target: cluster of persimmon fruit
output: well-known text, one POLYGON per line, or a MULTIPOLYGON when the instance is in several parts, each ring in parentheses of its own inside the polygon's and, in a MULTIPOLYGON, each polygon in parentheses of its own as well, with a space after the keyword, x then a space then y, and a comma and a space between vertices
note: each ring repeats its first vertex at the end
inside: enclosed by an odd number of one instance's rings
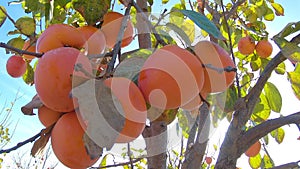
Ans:
MULTIPOLYGON (((38 110, 38 116, 42 124, 46 127, 54 125, 51 134, 51 143, 53 150, 59 161, 68 167, 73 168, 86 168, 94 164, 99 158, 91 159, 85 148, 83 138, 88 122, 81 123, 81 120, 76 110, 78 105, 76 98, 70 97, 73 77, 77 77, 90 78, 84 72, 75 70, 76 65, 80 64, 87 72, 92 72, 99 69, 87 56, 101 54, 114 47, 121 25, 123 15, 116 12, 108 12, 103 18, 103 23, 100 29, 90 26, 75 27, 65 24, 54 24, 49 26, 39 37, 32 51, 44 54, 38 60, 34 73, 34 82, 37 95, 43 104, 38 110)), ((140 71, 136 82, 124 77, 111 77, 103 79, 103 83, 118 100, 125 114, 125 123, 115 143, 126 143, 134 140, 141 134, 145 127, 148 105, 164 110, 181 108, 191 111, 199 108, 208 94, 216 93, 225 91, 234 81, 236 74, 236 67, 228 52, 216 43, 209 41, 200 41, 193 47, 193 51, 182 48, 174 44, 167 45, 155 50, 145 61, 140 71)), ((15 56, 7 62, 7 68, 8 72, 19 72, 14 77, 22 76, 23 69, 17 63, 24 59, 33 59, 33 56, 15 56)), ((133 26, 130 20, 128 20, 128 25, 124 32, 124 36, 122 40, 121 46, 124 47, 130 44, 133 39, 133 26)), ((28 42, 24 45, 24 50, 29 50, 32 43, 28 42)))
POLYGON ((238 45, 238 49, 241 54, 245 55, 249 55, 254 53, 255 52, 261 58, 267 58, 272 55, 273 49, 272 44, 266 39, 259 40, 256 44, 255 40, 253 38, 247 35, 239 40, 238 45))

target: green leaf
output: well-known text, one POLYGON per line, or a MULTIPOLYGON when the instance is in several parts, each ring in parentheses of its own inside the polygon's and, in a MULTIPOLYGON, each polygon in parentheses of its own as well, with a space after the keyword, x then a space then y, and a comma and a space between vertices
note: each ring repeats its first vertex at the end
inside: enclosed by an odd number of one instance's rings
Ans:
POLYGON ((180 28, 186 33, 189 38, 189 39, 192 43, 195 39, 195 26, 194 22, 189 19, 185 19, 187 20, 184 20, 183 24, 180 25, 180 28))
POLYGON ((167 23, 166 26, 168 27, 179 35, 181 39, 184 43, 184 44, 186 47, 191 46, 191 42, 189 38, 185 32, 180 28, 176 25, 171 23, 167 23))
POLYGON ((267 8, 266 12, 264 16, 264 19, 268 21, 273 21, 275 17, 273 10, 271 8, 267 8))
POLYGON ((286 40, 283 38, 275 36, 274 38, 273 38, 275 42, 279 47, 280 48, 283 55, 291 61, 294 62, 300 62, 300 48, 296 43, 290 42, 286 40))
POLYGON ((290 82, 294 93, 296 97, 300 100, 300 66, 298 63, 294 71, 292 72, 288 72, 288 79, 290 82))
POLYGON ((285 131, 281 128, 279 128, 277 129, 272 131, 271 134, 272 137, 275 138, 276 142, 279 144, 281 144, 283 141, 285 135, 285 131))
POLYGON ((125 53, 123 53, 120 59, 122 62, 124 59, 136 57, 141 57, 147 59, 153 52, 153 50, 147 49, 138 49, 131 52, 125 53))
POLYGON ((7 11, 6 10, 4 6, 0 6, 1 10, 0 11, 0 28, 2 26, 5 21, 7 17, 5 13, 3 13, 7 11))
POLYGON ((148 0, 149 5, 152 6, 153 4, 153 0, 148 0))
POLYGON ((34 19, 30 17, 25 16, 20 18, 16 21, 15 27, 21 32, 21 33, 26 35, 29 36, 35 33, 36 27, 35 21, 34 19))
POLYGON ((34 83, 34 71, 32 67, 29 63, 27 63, 27 67, 26 71, 22 77, 24 82, 29 85, 33 85, 34 83))
POLYGON ((107 162, 107 158, 109 154, 106 154, 102 159, 100 163, 99 167, 102 167, 107 165, 106 162, 107 162))
POLYGON ((278 16, 284 16, 284 9, 280 4, 276 3, 271 3, 271 5, 275 11, 275 14, 278 16))
POLYGON ((285 74, 286 70, 286 67, 284 62, 281 62, 275 69, 275 71, 276 73, 281 75, 285 74))
POLYGON ((283 38, 296 32, 300 30, 300 21, 298 22, 292 22, 287 24, 280 33, 279 32, 276 36, 283 38))
POLYGON ((169 1, 170 0, 162 0, 162 4, 167 4, 169 1))
POLYGON ((251 117, 252 120, 256 122, 262 122, 266 121, 269 117, 271 112, 271 110, 269 106, 268 101, 265 95, 263 94, 261 94, 259 99, 259 103, 258 101, 254 108, 253 113, 251 117))
MULTIPOLYGON (((22 37, 18 37, 16 38, 10 39, 7 43, 7 45, 20 49, 22 49, 24 45, 25 42, 24 39, 20 38, 22 37)), ((7 54, 11 52, 12 53, 17 53, 8 49, 6 49, 6 52, 7 54)))
POLYGON ((257 154, 257 155, 253 157, 249 157, 248 161, 250 166, 252 169, 256 169, 260 167, 261 165, 262 160, 261 157, 260 153, 257 154))
POLYGON ((190 10, 179 10, 181 13, 188 17, 200 28, 204 30, 208 33, 212 35, 216 38, 221 40, 225 40, 221 33, 214 23, 209 20, 206 16, 194 11, 190 10))
POLYGON ((109 8, 110 8, 111 0, 104 0, 100 1, 98 0, 87 0, 89 1, 83 0, 74 0, 73 3, 74 8, 83 16, 88 24, 88 25, 92 25, 94 24, 102 18, 104 14, 106 14, 109 8))
POLYGON ((176 4, 172 7, 169 19, 169 22, 174 24, 177 25, 181 25, 183 23, 184 19, 184 15, 180 12, 178 11, 182 10, 186 9, 184 8, 186 7, 181 4, 176 4))
POLYGON ((179 127, 182 129, 182 135, 186 138, 190 137, 189 136, 188 132, 189 132, 190 127, 189 126, 189 121, 187 117, 183 111, 179 111, 177 114, 178 119, 178 123, 179 127))
POLYGON ((270 107, 272 111, 280 113, 279 112, 281 111, 282 103, 282 98, 280 93, 276 86, 272 83, 271 82, 267 82, 264 87, 264 91, 270 107))
POLYGON ((263 168, 267 169, 270 168, 274 167, 274 164, 272 160, 269 156, 265 154, 263 157, 263 162, 262 160, 263 166, 263 168))
POLYGON ((23 8, 24 8, 26 13, 28 13, 33 12, 31 13, 35 16, 39 16, 41 17, 45 15, 45 4, 41 3, 40 1, 34 0, 25 0, 24 3, 25 1, 23 8))

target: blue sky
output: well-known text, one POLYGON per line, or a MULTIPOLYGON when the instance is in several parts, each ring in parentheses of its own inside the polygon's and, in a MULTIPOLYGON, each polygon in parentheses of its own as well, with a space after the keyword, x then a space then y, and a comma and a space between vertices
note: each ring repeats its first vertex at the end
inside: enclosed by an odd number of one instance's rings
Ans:
MULTIPOLYGON (((11 77, 6 73, 6 69, 5 67, 6 61, 10 55, 5 54, 5 50, 0 48, 0 110, 4 105, 6 101, 6 106, 7 108, 9 103, 13 100, 18 92, 19 92, 18 96, 23 96, 16 101, 16 102, 11 115, 11 120, 12 122, 10 127, 13 128, 17 124, 16 130, 11 142, 7 147, 9 147, 32 136, 41 130, 43 127, 39 122, 37 117, 31 117, 25 116, 21 113, 20 108, 24 105, 31 100, 31 99, 35 94, 35 90, 33 86, 29 86, 24 83, 22 79, 16 79, 11 77)), ((281 30, 288 22, 292 22, 299 21, 299 11, 300 1, 296 0, 275 0, 275 2, 282 4, 285 9, 285 17, 278 17, 272 22, 267 22, 267 28, 271 34, 271 35, 281 30)), ((283 107, 282 114, 286 115, 293 112, 300 110, 299 102, 296 100, 290 100, 292 94, 292 91, 282 92, 287 88, 288 84, 281 83, 283 84, 278 84, 281 92, 287 94, 282 98, 285 99, 283 107), (298 104, 292 107, 291 106, 292 102, 298 104)), ((6 3, 10 0, 0 0, 0 5, 5 6, 10 16, 16 20, 18 18, 25 15, 22 10, 20 5, 12 5, 8 7, 6 3)), ((8 30, 13 30, 13 24, 7 19, 0 29, 0 42, 6 42, 12 37, 7 35, 8 30)), ((288 149, 289 145, 278 147, 280 146, 274 145, 281 150, 281 153, 284 149, 288 149)), ((287 144, 296 145, 292 147, 300 147, 299 143, 292 141, 287 144)), ((299 157, 299 153, 293 155, 289 153, 290 160, 294 156, 299 157)), ((155 11, 160 12, 161 10, 158 5, 155 11)), ((293 162, 283 160, 282 163, 289 162, 293 162)), ((300 135, 298 132, 295 139, 300 135)), ((297 131, 292 128, 293 132, 297 132, 297 131)), ((274 83, 277 81, 273 78, 274 83)), ((289 136, 293 136, 292 132, 289 136)), ((295 158, 296 161, 300 159, 295 158)), ((274 153, 277 151, 279 150, 275 150, 274 153)), ((293 149, 290 149, 291 152, 293 149)))

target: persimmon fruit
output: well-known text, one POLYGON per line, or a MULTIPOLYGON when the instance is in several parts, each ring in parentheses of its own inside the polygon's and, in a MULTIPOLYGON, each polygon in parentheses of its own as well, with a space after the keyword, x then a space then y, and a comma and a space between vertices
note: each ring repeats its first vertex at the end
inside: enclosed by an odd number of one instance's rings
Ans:
POLYGON ((83 48, 83 47, 85 43, 85 39, 82 33, 74 27, 70 25, 64 24, 53 24, 48 27, 40 36, 37 41, 36 47, 36 51, 39 53, 44 53, 50 50, 55 49, 61 47, 73 47, 79 49, 83 48))
POLYGON ((38 117, 40 122, 46 127, 48 127, 55 123, 60 118, 63 113, 56 111, 53 110, 45 106, 40 106, 42 107, 38 108, 38 117))
MULTIPOLYGON (((113 48, 117 41, 117 39, 119 32, 121 28, 122 21, 124 17, 125 16, 120 13, 111 11, 112 12, 107 12, 103 17, 103 23, 101 29, 103 32, 105 36, 106 42, 107 47, 112 48, 113 48)), ((127 46, 132 42, 133 38, 134 31, 132 22, 129 19, 127 23, 127 27, 125 30, 121 45, 121 47, 123 47, 127 46)))
POLYGON ((87 168, 94 164, 99 158, 91 159, 86 150, 83 140, 84 131, 79 122, 77 116, 75 112, 70 112, 63 115, 56 123, 51 133, 51 143, 53 151, 56 156, 61 163, 70 168, 83 169, 87 168))
POLYGON ((6 68, 7 72, 10 76, 15 78, 20 77, 26 72, 27 66, 26 62, 24 60, 21 56, 17 55, 13 55, 9 57, 6 64, 6 68))
POLYGON ((72 79, 73 75, 85 77, 82 72, 75 72, 74 69, 75 64, 81 63, 88 72, 91 68, 88 65, 89 61, 87 57, 83 55, 80 51, 74 48, 70 47, 59 47, 61 48, 54 49, 47 52, 39 59, 36 68, 34 76, 35 86, 37 92, 43 104, 49 108, 56 111, 63 112, 69 112, 74 109, 73 100, 70 96, 72 85, 72 79))
POLYGON ((205 157, 205 161, 209 166, 212 162, 212 157, 205 157))
POLYGON ((187 50, 181 48, 176 45, 167 45, 155 51, 145 62, 140 72, 138 79, 138 85, 142 92, 144 96, 146 101, 152 106, 162 109, 172 109, 177 108, 187 103, 195 97, 202 89, 204 82, 204 73, 203 68, 201 63, 197 57, 187 50))
POLYGON ((241 54, 245 55, 249 55, 253 53, 255 49, 255 43, 250 36, 246 36, 246 37, 241 38, 238 43, 238 49, 241 54))
POLYGON ((116 138, 116 143, 127 143, 137 138, 142 132, 144 130, 147 117, 147 109, 145 100, 141 92, 137 86, 130 80, 126 78, 122 77, 113 77, 105 80, 104 84, 111 89, 112 93, 117 99, 122 107, 123 113, 125 117, 125 122, 123 127, 117 139, 116 138))
POLYGON ((261 143, 258 141, 256 142, 251 146, 249 147, 245 153, 246 156, 250 157, 254 157, 255 156, 260 152, 261 148, 261 143))
POLYGON ((202 91, 206 93, 213 93, 222 92, 224 91, 233 83, 236 73, 233 69, 236 68, 236 67, 230 56, 225 49, 224 49, 217 44, 213 42, 207 41, 201 41, 196 44, 194 49, 196 54, 199 58, 205 67, 204 72, 204 83, 202 91), (230 68, 233 70, 231 71, 227 71, 223 70, 226 68, 230 68), (221 70, 220 72, 217 70, 221 70))
POLYGON ((259 57, 263 58, 267 58, 268 57, 272 54, 273 48, 271 43, 267 40, 262 40, 258 42, 255 47, 256 52, 259 56, 259 57))
POLYGON ((87 54, 90 55, 94 55, 103 53, 106 47, 106 40, 104 35, 102 31, 101 30, 96 28, 97 27, 89 26, 83 26, 77 28, 83 35, 85 39, 85 46, 87 49, 87 54))
MULTIPOLYGON (((27 42, 26 40, 22 49, 23 50, 25 50, 29 52, 34 52, 36 51, 36 47, 35 43, 29 40, 27 40, 27 42)), ((27 54, 23 54, 22 56, 24 59, 31 60, 35 58, 35 56, 29 55, 27 54)))

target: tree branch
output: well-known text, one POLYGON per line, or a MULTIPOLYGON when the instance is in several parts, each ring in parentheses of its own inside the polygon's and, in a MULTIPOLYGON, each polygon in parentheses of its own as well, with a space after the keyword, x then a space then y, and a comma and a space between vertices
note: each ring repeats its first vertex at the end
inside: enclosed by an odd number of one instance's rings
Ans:
POLYGON ((0 150, 0 154, 4 153, 8 153, 12 151, 16 150, 21 147, 27 144, 28 143, 33 142, 38 138, 39 138, 44 130, 44 129, 42 130, 38 133, 32 137, 22 142, 19 142, 17 145, 13 147, 8 149, 4 149, 0 150))
MULTIPOLYGON (((210 119, 209 118, 209 108, 208 104, 204 102, 199 109, 200 113, 198 131, 195 143, 188 149, 185 151, 187 151, 185 154, 185 159, 182 165, 182 169, 199 168, 199 165, 200 167, 204 156, 208 141, 209 131, 210 123, 208 123, 210 119)), ((197 123, 197 122, 198 121, 194 122, 197 123)))
POLYGON ((112 53, 112 58, 108 65, 106 72, 106 76, 110 76, 113 71, 115 63, 116 63, 117 55, 121 52, 119 52, 121 49, 121 45, 125 30, 127 28, 128 20, 130 16, 130 10, 132 6, 132 3, 129 3, 125 11, 124 17, 123 17, 119 33, 118 34, 117 41, 115 45, 114 46, 112 53))
POLYGON ((252 128, 247 131, 240 137, 238 143, 239 141, 238 147, 239 145, 238 151, 239 149, 239 154, 241 154, 244 152, 252 145, 258 140, 272 131, 285 125, 290 124, 299 124, 300 122, 300 112, 298 112, 284 117, 280 117, 275 119, 268 120, 252 128))
POLYGON ((300 167, 298 163, 300 162, 300 160, 296 162, 293 162, 285 164, 271 168, 272 169, 290 169, 299 168, 300 167))
POLYGON ((0 47, 11 50, 12 51, 16 52, 21 55, 25 54, 34 56, 38 58, 42 57, 43 54, 41 53, 30 52, 28 51, 19 49, 6 44, 7 43, 1 42, 0 43, 0 47))

